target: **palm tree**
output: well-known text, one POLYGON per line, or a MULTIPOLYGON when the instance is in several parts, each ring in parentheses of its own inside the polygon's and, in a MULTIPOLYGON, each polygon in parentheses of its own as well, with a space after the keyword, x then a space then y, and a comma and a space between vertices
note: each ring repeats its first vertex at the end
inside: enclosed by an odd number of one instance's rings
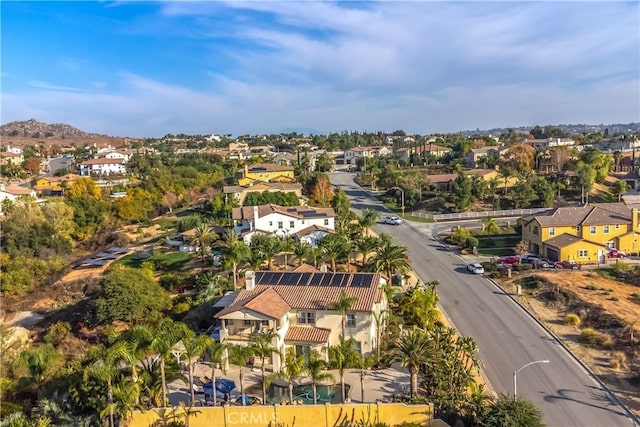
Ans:
POLYGON ((199 223, 195 228, 195 240, 200 252, 201 256, 201 261, 204 265, 205 261, 205 258, 209 244, 217 239, 217 234, 211 231, 210 226, 206 223, 199 223))
MULTIPOLYGON (((148 327, 141 325, 136 325, 129 330, 124 334, 122 339, 128 344, 128 350, 132 361, 131 366, 131 378, 134 386, 140 388, 138 370, 138 363, 148 356, 153 337, 151 331, 148 327)), ((134 404, 139 404, 139 395, 134 404)))
POLYGON ((361 254, 362 255, 362 259, 361 263, 363 268, 367 265, 368 260, 371 253, 373 253, 378 246, 378 238, 371 236, 365 236, 364 238, 360 239, 355 242, 356 247, 361 254))
POLYGON ((482 219, 483 229, 487 234, 496 234, 500 232, 500 228, 495 218, 491 216, 489 216, 482 219))
POLYGON ((304 355, 297 356, 294 347, 289 347, 286 352, 285 357, 285 364, 281 371, 272 374, 269 378, 272 379, 276 378, 287 381, 289 396, 289 403, 293 405, 293 390, 294 382, 306 374, 306 368, 304 355))
POLYGON ((213 387, 212 400, 213 398, 213 407, 217 406, 217 397, 215 392, 216 374, 216 365, 223 366, 224 362, 223 359, 227 352, 228 347, 226 343, 221 343, 211 340, 205 350, 205 355, 211 364, 211 379, 213 387))
POLYGON ((158 356, 160 367, 160 372, 162 384, 162 402, 163 408, 167 403, 167 385, 165 371, 166 360, 171 356, 171 351, 176 343, 185 336, 186 326, 181 323, 177 323, 168 318, 164 318, 156 327, 153 333, 154 337, 151 343, 151 347, 158 356))
POLYGON ((320 382, 329 380, 334 381, 334 377, 330 373, 325 371, 326 363, 321 357, 317 350, 312 350, 309 354, 306 366, 306 372, 308 376, 312 381, 313 393, 313 403, 317 405, 317 383, 320 382))
POLYGON ((312 247, 310 251, 310 255, 312 258, 314 267, 318 268, 320 263, 324 263, 324 252, 322 248, 320 247, 312 247))
POLYGON ((251 250, 250 254, 247 260, 248 264, 254 271, 259 270, 262 268, 266 259, 263 253, 260 252, 256 250, 251 250))
POLYGON ((284 256, 284 263, 285 269, 288 265, 288 255, 293 253, 294 247, 294 243, 292 238, 290 237, 286 237, 280 241, 279 254, 284 256))
POLYGON ((436 354, 436 350, 430 345, 430 340, 427 334, 424 330, 417 328, 413 328, 402 335, 398 340, 394 356, 394 360, 400 362, 404 368, 408 368, 410 375, 410 394, 411 398, 416 396, 418 388, 418 373, 421 367, 433 360, 436 354))
POLYGON ((498 171, 499 175, 504 179, 504 192, 505 196, 507 196, 508 186, 508 182, 510 178, 514 176, 513 170, 509 167, 505 166, 502 166, 498 171))
POLYGON ((357 301, 357 297, 347 295, 346 291, 343 288, 337 301, 329 305, 329 308, 332 310, 340 311, 342 318, 342 337, 345 338, 346 326, 346 319, 347 313, 353 306, 357 301))
POLYGON ((297 266, 303 265, 302 264, 310 254, 311 246, 303 241, 299 241, 293 245, 292 252, 297 261, 297 266))
POLYGON ((63 361, 63 355, 51 345, 47 344, 39 347, 22 351, 15 362, 19 371, 24 371, 28 377, 36 386, 38 399, 40 398, 45 382, 50 379, 63 361))
POLYGON ((273 260, 280 251, 281 244, 281 240, 274 235, 258 234, 252 238, 250 247, 252 252, 261 254, 262 259, 267 262, 267 268, 272 269, 273 260))
POLYGON ((406 247, 400 245, 390 244, 386 244, 377 250, 376 255, 371 259, 371 263, 375 272, 380 272, 385 274, 391 283, 394 274, 396 273, 404 275, 410 272, 411 268, 408 260, 407 249, 406 247))
POLYGON ((194 364, 202 355, 211 344, 212 338, 205 335, 195 335, 189 330, 190 334, 182 340, 184 347, 184 356, 187 361, 188 371, 188 377, 190 393, 190 404, 192 407, 195 403, 195 393, 193 380, 194 378, 194 364))
POLYGON ((244 387, 244 369, 246 366, 249 358, 254 355, 254 350, 253 348, 241 345, 234 345, 230 347, 229 361, 233 364, 239 367, 239 377, 241 394, 242 404, 244 407, 246 404, 245 400, 244 387))
POLYGON ((335 233, 337 234, 329 234, 322 238, 319 242, 319 247, 322 248, 323 253, 327 255, 331 261, 332 271, 336 273, 336 260, 345 255, 349 249, 348 242, 345 236, 335 233))
POLYGON ((378 212, 368 208, 367 208, 362 211, 361 216, 357 220, 361 233, 361 237, 364 237, 368 228, 372 226, 379 220, 380 216, 378 212))
POLYGON ((344 380, 344 376, 346 369, 358 366, 361 355, 355 348, 355 341, 351 338, 346 340, 342 337, 340 337, 338 345, 332 346, 329 347, 329 355, 330 365, 334 368, 338 369, 341 387, 341 402, 344 403, 346 396, 344 380))
POLYGON ((239 237, 239 236, 232 227, 225 233, 222 245, 224 258, 226 263, 231 265, 233 272, 233 280, 234 292, 237 288, 237 275, 238 265, 242 263, 249 258, 251 251, 248 245, 245 244, 239 237))
POLYGON ((249 340, 253 349, 255 354, 261 358, 262 393, 263 397, 263 404, 267 402, 265 366, 265 360, 267 357, 272 358, 274 353, 280 354, 279 350, 273 343, 279 335, 273 330, 262 332, 257 331, 250 334, 249 340))

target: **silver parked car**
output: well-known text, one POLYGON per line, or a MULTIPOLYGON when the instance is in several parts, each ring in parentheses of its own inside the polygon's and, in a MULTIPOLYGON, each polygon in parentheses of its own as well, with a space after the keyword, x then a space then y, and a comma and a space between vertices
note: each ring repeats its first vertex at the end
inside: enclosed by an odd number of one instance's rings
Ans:
POLYGON ((475 274, 484 274, 484 269, 482 265, 478 263, 472 263, 467 266, 467 269, 471 272, 475 274))

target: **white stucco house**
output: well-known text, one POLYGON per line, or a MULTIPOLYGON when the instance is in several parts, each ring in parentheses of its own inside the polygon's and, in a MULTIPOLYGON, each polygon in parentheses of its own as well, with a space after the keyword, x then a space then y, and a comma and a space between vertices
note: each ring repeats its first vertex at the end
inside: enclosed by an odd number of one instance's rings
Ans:
POLYGON ((36 199, 37 195, 35 190, 27 188, 12 184, 8 184, 0 183, 0 213, 2 213, 2 202, 6 199, 14 202, 22 197, 30 196, 36 199))
POLYGON ((377 156, 383 156, 391 154, 392 150, 385 146, 367 146, 365 147, 355 147, 344 151, 344 160, 345 164, 350 164, 355 165, 358 158, 362 157, 369 158, 377 156))
MULTIPOLYGON (((328 360, 328 347, 337 344, 342 333, 342 312, 330 308, 340 299, 342 292, 357 299, 346 315, 346 327, 344 333, 346 339, 353 338, 356 343, 356 348, 362 355, 368 355, 376 349, 386 322, 387 298, 382 288, 387 282, 380 273, 283 272, 263 271, 246 271, 245 288, 233 296, 233 301, 213 316, 220 322, 220 339, 232 344, 248 345, 251 333, 270 330, 275 331, 277 335, 272 344, 283 354, 292 346, 298 355, 307 354, 313 349, 318 351, 322 357, 328 360)), ((274 371, 280 370, 283 362, 278 354, 274 353, 271 358, 274 371)))
POLYGON ((126 161, 123 159, 99 158, 97 159, 90 159, 81 163, 80 166, 80 176, 106 175, 121 175, 126 173, 126 166, 125 168, 126 161))
POLYGON ((325 233, 335 230, 335 213, 332 208, 322 208, 307 206, 281 206, 271 204, 259 206, 247 206, 233 209, 232 215, 235 231, 243 237, 245 243, 249 244, 254 233, 263 233, 274 234, 280 237, 293 236, 311 226, 322 227, 325 233))

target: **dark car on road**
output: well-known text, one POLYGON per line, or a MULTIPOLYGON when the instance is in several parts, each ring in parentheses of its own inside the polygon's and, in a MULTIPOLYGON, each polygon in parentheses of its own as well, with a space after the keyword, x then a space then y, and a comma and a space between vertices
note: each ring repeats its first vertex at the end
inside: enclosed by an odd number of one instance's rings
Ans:
POLYGON ((562 262, 557 262, 554 264, 554 268, 559 269, 567 269, 576 270, 580 268, 580 265, 578 264, 574 261, 560 261, 562 262))

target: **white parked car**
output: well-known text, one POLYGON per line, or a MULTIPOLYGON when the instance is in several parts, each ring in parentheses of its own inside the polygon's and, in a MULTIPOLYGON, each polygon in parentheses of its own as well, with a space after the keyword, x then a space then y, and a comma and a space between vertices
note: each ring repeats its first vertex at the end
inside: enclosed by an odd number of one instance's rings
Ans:
POLYGON ((398 225, 402 224, 403 222, 404 221, 400 218, 396 216, 389 216, 383 218, 382 221, 383 224, 398 225))
POLYGON ((475 274, 484 274, 484 269, 482 265, 478 263, 472 263, 467 266, 467 269, 471 272, 475 274))

